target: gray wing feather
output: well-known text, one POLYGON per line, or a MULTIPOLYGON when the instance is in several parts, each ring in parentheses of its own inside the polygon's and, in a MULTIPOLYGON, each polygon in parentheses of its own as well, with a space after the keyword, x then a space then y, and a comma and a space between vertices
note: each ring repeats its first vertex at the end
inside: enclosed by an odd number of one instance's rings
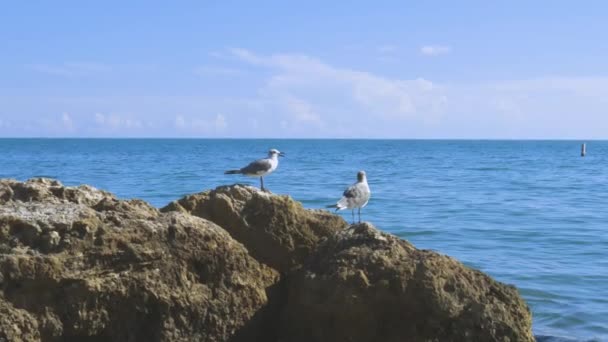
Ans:
POLYGON ((337 203, 339 208, 351 208, 358 207, 362 205, 369 200, 369 192, 368 194, 365 187, 362 183, 358 183, 349 187, 344 191, 343 196, 337 203))
POLYGON ((244 174, 257 174, 266 172, 271 169, 272 165, 268 159, 259 159, 242 168, 240 171, 244 174))
POLYGON ((344 191, 343 196, 347 198, 354 198, 360 196, 362 193, 361 189, 360 189, 355 185, 353 185, 349 187, 344 191))

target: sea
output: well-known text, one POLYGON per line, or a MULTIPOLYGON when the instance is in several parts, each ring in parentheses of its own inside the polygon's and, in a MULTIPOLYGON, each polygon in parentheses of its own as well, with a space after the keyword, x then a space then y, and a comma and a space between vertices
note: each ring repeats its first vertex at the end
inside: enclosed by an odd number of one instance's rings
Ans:
MULTIPOLYGON (((265 157, 271 147, 286 153, 276 171, 265 178, 265 186, 274 193, 290 195, 308 208, 323 208, 339 199, 344 189, 355 181, 358 170, 366 170, 372 195, 369 205, 362 210, 362 220, 371 222, 380 229, 408 240, 419 248, 430 249, 455 257, 467 265, 486 272, 501 282, 516 285, 533 312, 533 329, 538 341, 547 342, 570 341, 608 341, 608 141, 587 141, 587 156, 580 155, 582 141, 415 140, 169 139, 0 139, 0 178, 27 179, 33 177, 53 177, 68 185, 88 184, 111 192, 124 199, 140 198, 159 208, 187 194, 236 183, 259 186, 259 180, 238 175, 224 175, 225 170, 239 168, 255 159, 265 157)), ((351 222, 351 211, 342 211, 344 218, 351 222)))

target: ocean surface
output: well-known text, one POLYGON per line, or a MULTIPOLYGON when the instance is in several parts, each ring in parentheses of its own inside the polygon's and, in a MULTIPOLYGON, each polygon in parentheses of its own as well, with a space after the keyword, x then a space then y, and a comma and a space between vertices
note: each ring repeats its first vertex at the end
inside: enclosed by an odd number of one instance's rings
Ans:
MULTIPOLYGON (((89 184, 112 192, 123 198, 141 198, 159 207, 184 195, 228 184, 243 183, 259 186, 259 180, 238 175, 224 175, 222 171, 243 166, 253 159, 264 157, 268 148, 276 148, 286 153, 275 173, 265 178, 265 184, 273 193, 290 195, 309 208, 322 208, 337 201, 345 187, 356 181, 356 171, 366 170, 373 197, 363 212, 363 220, 371 222, 381 229, 407 239, 420 248, 436 250, 490 274, 500 281, 517 286, 530 306, 534 317, 534 331, 539 341, 608 341, 608 141, 587 141, 587 157, 580 158, 580 141, 354 140, 213 140, 95 139, 0 139, 0 178, 53 177, 68 185, 89 184)), ((346 220, 351 221, 350 212, 342 212, 346 220)))

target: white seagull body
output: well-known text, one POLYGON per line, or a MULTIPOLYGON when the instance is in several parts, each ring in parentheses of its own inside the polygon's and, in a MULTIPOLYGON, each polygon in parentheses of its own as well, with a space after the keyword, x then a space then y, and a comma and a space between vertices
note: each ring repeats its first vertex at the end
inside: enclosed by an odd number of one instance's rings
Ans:
POLYGON ((343 196, 335 205, 327 206, 329 207, 336 208, 336 211, 341 210, 348 209, 352 210, 353 220, 354 225, 354 209, 358 209, 359 219, 359 224, 361 221, 361 209, 367 205, 371 196, 371 192, 367 182, 366 173, 363 171, 359 171, 357 175, 358 181, 349 187, 344 191, 343 196))
POLYGON ((252 162, 246 166, 240 169, 236 170, 230 170, 225 172, 225 174, 242 174, 246 176, 253 177, 259 177, 261 184, 261 190, 266 191, 265 187, 264 189, 263 177, 273 172, 277 169, 279 163, 278 156, 283 156, 285 154, 275 149, 271 149, 268 153, 268 157, 266 158, 256 160, 252 162))

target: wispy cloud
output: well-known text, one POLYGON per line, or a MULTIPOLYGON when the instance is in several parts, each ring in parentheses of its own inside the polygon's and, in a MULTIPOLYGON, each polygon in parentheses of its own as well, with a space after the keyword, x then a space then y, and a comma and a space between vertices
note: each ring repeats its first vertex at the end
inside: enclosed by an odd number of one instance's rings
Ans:
POLYGON ((144 127, 144 123, 141 119, 133 118, 129 116, 124 116, 116 114, 108 114, 96 113, 94 116, 94 121, 97 126, 102 130, 107 129, 113 130, 126 129, 140 129, 144 127))
POLYGON ((608 88, 608 76, 568 77, 552 76, 524 79, 481 81, 477 83, 457 82, 437 82, 423 77, 404 79, 328 62, 314 56, 294 53, 260 54, 250 50, 236 48, 224 51, 220 65, 245 71, 247 76, 234 81, 238 89, 206 94, 202 86, 200 92, 186 95, 135 94, 84 96, 0 95, 1 111, 0 134, 20 136, 96 136, 289 137, 505 138, 606 138, 608 100, 605 95, 608 88))
POLYGON ((174 127, 180 132, 189 134, 220 135, 225 131, 228 126, 228 122, 224 114, 219 113, 212 117, 204 117, 198 116, 186 117, 183 115, 176 115, 174 119, 174 127))
POLYGON ((71 131, 74 130, 74 123, 71 117, 68 113, 63 113, 61 119, 61 124, 67 131, 71 131))
POLYGON ((306 123, 311 123, 319 125, 323 125, 319 114, 315 110, 312 104, 304 100, 297 98, 293 96, 288 95, 284 97, 283 96, 282 101, 287 111, 293 114, 296 121, 306 123))
POLYGON ((240 48, 230 48, 228 51, 232 56, 238 59, 253 65, 264 66, 272 66, 275 61, 272 61, 257 55, 250 51, 246 49, 240 48))
POLYGON ((420 48, 420 53, 426 56, 437 56, 446 54, 450 53, 453 49, 449 46, 443 45, 425 45, 420 48))
POLYGON ((175 117, 174 124, 177 129, 182 129, 186 127, 186 121, 183 115, 178 115, 175 117))
MULTIPOLYGON (((424 79, 401 80, 386 78, 367 72, 335 67, 315 58, 303 55, 291 54, 279 54, 267 56, 258 55, 250 51, 242 49, 232 49, 233 56, 248 64, 275 69, 276 73, 268 79, 265 86, 260 92, 268 99, 283 99, 288 98, 293 108, 299 108, 293 112, 296 117, 304 117, 302 113, 306 112, 309 118, 316 117, 311 114, 313 106, 309 103, 329 100, 328 97, 334 95, 341 101, 343 107, 356 108, 354 115, 363 116, 367 118, 394 119, 414 119, 430 115, 436 115, 439 104, 445 102, 441 88, 424 79), (306 108, 302 105, 309 102, 306 108)), ((314 121, 323 121, 320 117, 314 121)))

